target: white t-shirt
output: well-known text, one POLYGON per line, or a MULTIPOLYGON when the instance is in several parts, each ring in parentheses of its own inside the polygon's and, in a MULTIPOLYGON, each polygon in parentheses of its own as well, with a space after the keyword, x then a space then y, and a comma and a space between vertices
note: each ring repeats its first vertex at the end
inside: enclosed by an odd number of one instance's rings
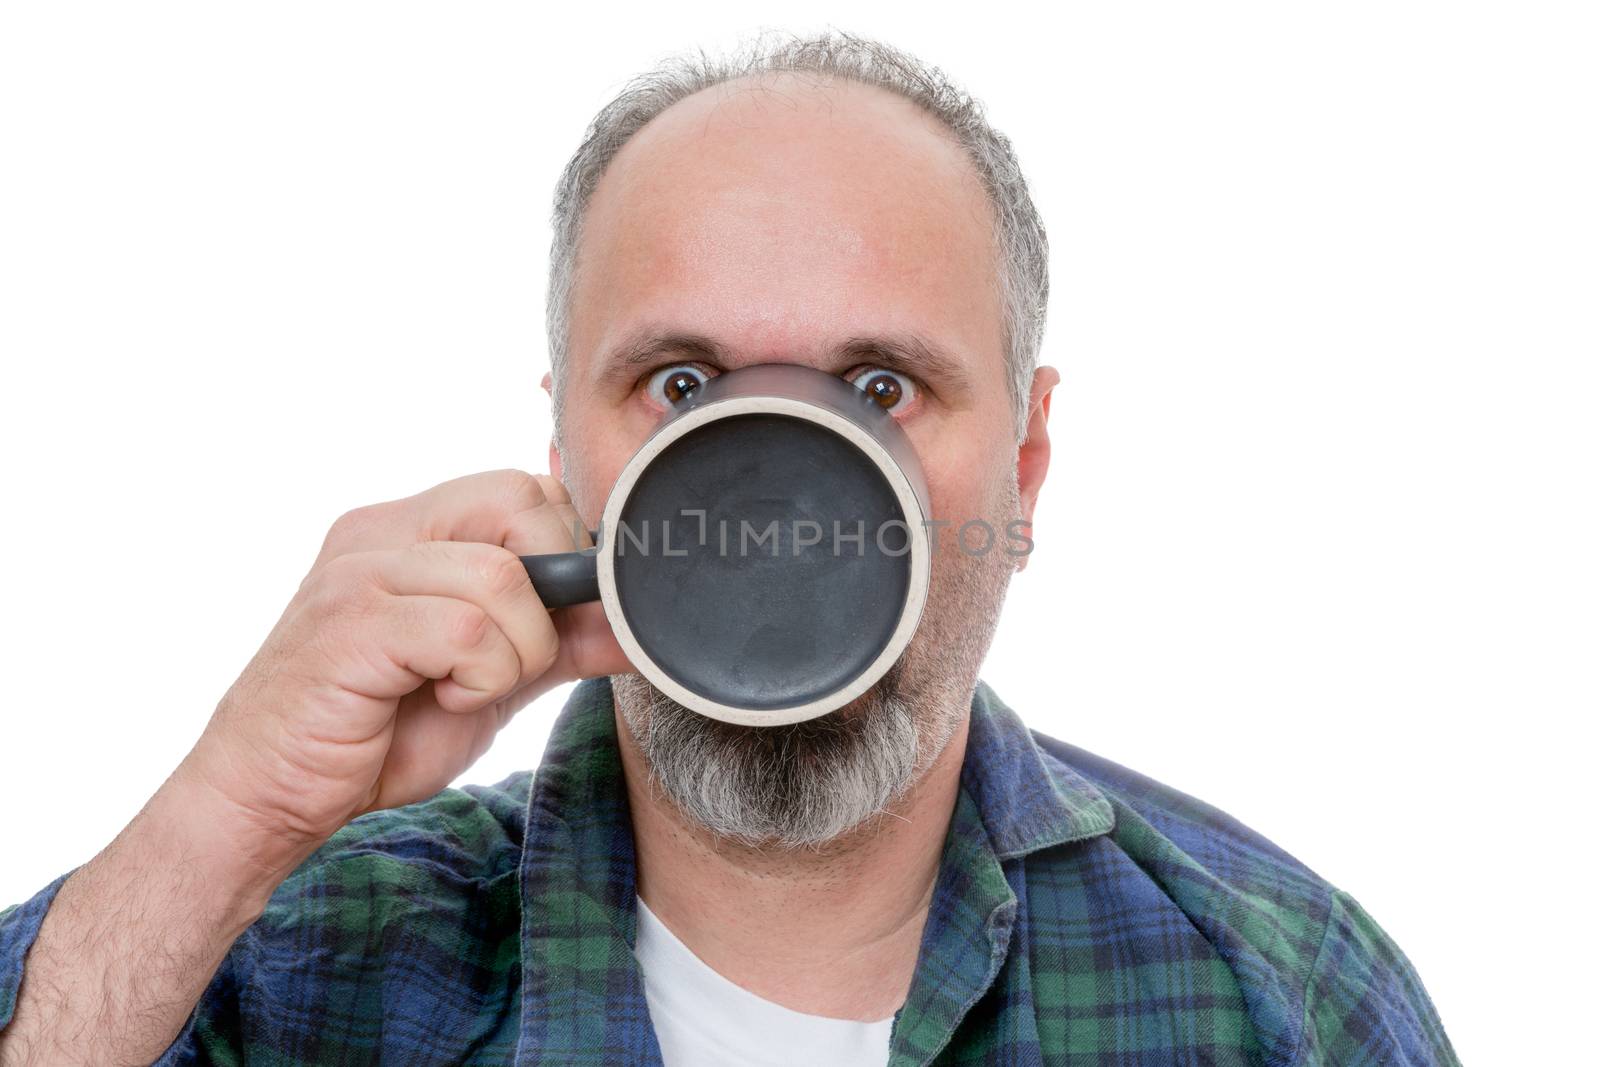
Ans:
POLYGON ((648 1007, 666 1067, 881 1067, 887 1063, 893 1017, 874 1022, 842 1020, 798 1012, 760 997, 723 977, 693 953, 639 899, 636 956, 642 968, 648 1007))

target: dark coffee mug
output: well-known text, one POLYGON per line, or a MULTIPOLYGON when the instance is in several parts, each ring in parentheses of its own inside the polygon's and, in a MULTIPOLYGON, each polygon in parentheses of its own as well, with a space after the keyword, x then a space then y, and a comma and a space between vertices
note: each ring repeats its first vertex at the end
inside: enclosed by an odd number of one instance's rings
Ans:
POLYGON ((867 393, 835 375, 793 364, 762 364, 722 373, 698 385, 672 408, 619 474, 605 505, 593 550, 520 557, 547 609, 599 599, 629 662, 662 692, 701 714, 732 723, 771 726, 810 719, 843 706, 869 689, 896 661, 916 631, 927 594, 931 566, 926 483, 909 439, 898 422, 867 393))

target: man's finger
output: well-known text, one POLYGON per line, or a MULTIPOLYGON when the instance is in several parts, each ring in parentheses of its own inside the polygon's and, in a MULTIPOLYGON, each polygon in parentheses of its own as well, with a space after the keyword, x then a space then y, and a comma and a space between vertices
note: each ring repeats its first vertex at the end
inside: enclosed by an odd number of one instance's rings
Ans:
POLYGON ((508 549, 484 544, 441 541, 370 553, 353 558, 367 561, 372 579, 384 592, 394 596, 430 595, 452 597, 468 602, 484 611, 509 640, 519 660, 518 685, 538 677, 548 669, 556 655, 557 630, 534 591, 521 564, 508 549))
MULTIPOLYGON (((447 481, 412 496, 356 508, 337 519, 326 538, 312 570, 336 556, 358 552, 405 547, 425 541, 473 541, 509 547, 508 540, 527 544, 522 527, 512 522, 513 516, 547 507, 570 507, 570 495, 556 478, 511 469, 478 473, 447 481)), ((548 547, 521 548, 519 554, 564 550, 566 542, 553 540, 548 547)))

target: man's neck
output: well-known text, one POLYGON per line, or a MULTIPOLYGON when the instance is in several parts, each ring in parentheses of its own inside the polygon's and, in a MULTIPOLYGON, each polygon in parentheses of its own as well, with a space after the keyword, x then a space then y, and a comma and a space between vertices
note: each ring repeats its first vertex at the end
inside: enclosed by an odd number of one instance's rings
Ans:
POLYGON ((662 922, 709 966, 744 989, 799 1012, 871 1022, 895 1013, 909 989, 945 839, 956 800, 967 735, 966 719, 902 802, 822 849, 756 849, 720 838, 687 821, 659 788, 652 789, 643 756, 619 715, 617 728, 636 844, 638 893, 662 922))

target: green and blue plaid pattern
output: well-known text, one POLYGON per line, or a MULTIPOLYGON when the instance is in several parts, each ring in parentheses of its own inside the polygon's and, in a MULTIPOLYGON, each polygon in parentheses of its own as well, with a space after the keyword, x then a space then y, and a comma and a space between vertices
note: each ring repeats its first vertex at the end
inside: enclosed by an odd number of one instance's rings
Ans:
MULTIPOLYGON (((1088 752, 1029 730, 982 682, 975 692, 962 781, 908 999, 894 1020, 889 1061, 893 1066, 979 1064, 1133 1067, 1137 1065, 1458 1065, 1429 997, 1409 961, 1355 900, 1222 811, 1088 752)), ((409 1064, 650 1065, 662 1062, 635 957, 634 849, 607 679, 578 685, 555 724, 542 764, 493 786, 446 790, 427 802, 361 817, 338 833, 279 888, 262 917, 234 944, 182 1034, 158 1063, 284 1065, 409 1064)), ((11 1018, 28 950, 61 879, 0 916, 0 1028, 11 1018)))

